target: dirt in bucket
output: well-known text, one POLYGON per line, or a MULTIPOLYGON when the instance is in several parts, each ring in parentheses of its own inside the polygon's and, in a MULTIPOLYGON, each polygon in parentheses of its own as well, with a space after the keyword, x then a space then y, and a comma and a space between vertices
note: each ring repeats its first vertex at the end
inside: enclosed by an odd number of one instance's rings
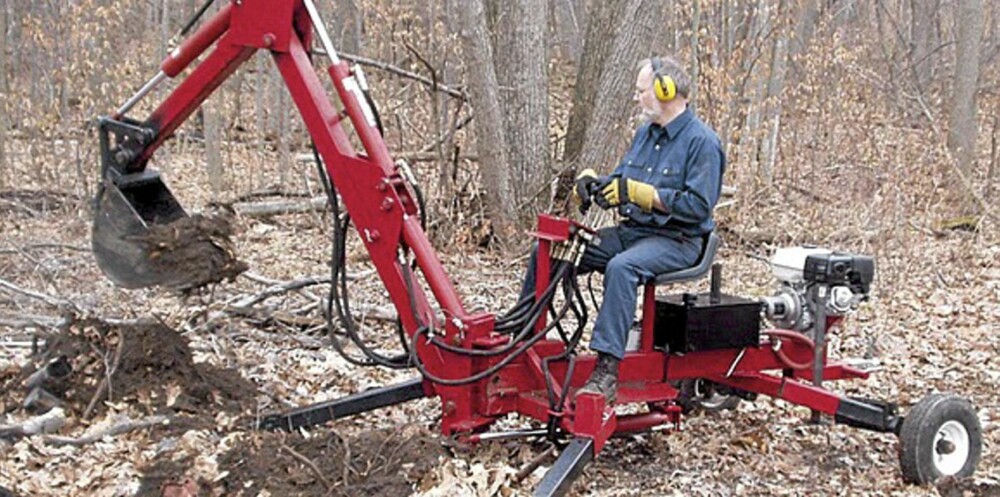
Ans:
POLYGON ((178 291, 189 292, 210 284, 232 279, 248 269, 248 265, 236 258, 234 245, 232 241, 233 227, 227 217, 215 216, 191 215, 163 225, 157 224, 150 226, 148 232, 136 240, 145 247, 151 271, 161 276, 164 282, 161 286, 178 291))

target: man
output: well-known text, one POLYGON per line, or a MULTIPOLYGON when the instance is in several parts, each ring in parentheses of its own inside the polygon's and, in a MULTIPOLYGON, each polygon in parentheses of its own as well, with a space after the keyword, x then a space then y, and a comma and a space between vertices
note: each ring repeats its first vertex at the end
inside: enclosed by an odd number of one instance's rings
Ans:
MULTIPOLYGON (((630 148, 621 162, 609 176, 599 177, 591 168, 579 173, 573 193, 574 197, 586 206, 591 199, 603 208, 616 208, 622 219, 619 225, 600 230, 600 244, 586 248, 579 270, 580 274, 596 270, 604 273, 604 299, 596 319, 591 347, 599 356, 591 377, 578 392, 603 394, 609 404, 614 401, 617 389, 619 363, 624 357, 628 333, 635 316, 638 286, 662 274, 694 266, 701 253, 704 237, 714 229, 712 211, 721 193, 721 178, 726 164, 719 137, 688 108, 690 77, 677 61, 668 57, 655 57, 640 62, 634 97, 647 121, 635 133, 630 148)), ((535 256, 533 252, 521 297, 534 294, 535 256)))

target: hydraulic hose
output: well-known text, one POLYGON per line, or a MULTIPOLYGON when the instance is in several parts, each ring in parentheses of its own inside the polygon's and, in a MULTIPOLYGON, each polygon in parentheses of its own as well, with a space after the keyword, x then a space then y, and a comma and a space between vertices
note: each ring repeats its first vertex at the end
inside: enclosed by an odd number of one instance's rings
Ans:
MULTIPOLYGON (((571 267, 568 263, 563 263, 557 271, 557 275, 550 283, 543 294, 541 299, 533 305, 530 319, 524 325, 518 335, 511 340, 509 344, 497 349, 479 350, 453 346, 433 337, 429 339, 432 344, 445 350, 454 353, 467 356, 484 357, 491 357, 507 353, 515 347, 532 333, 538 320, 548 307, 560 282, 568 275, 571 267)), ((550 328, 555 324, 560 320, 556 319, 546 328, 550 328)))
MULTIPOLYGON (((428 333, 429 329, 425 327, 420 328, 413 336, 410 353, 412 362, 425 378, 435 383, 447 386, 460 386, 478 382, 500 371, 518 357, 543 338, 554 327, 551 323, 542 330, 527 340, 517 349, 489 368, 467 377, 456 379, 447 379, 438 377, 429 372, 420 361, 416 353, 417 341, 419 337, 428 333)), ((569 304, 565 304, 559 314, 559 320, 564 317, 569 308, 569 304)))
POLYGON ((797 362, 791 359, 781 347, 781 337, 793 341, 797 341, 806 345, 811 352, 815 349, 814 341, 802 333, 786 330, 774 329, 761 332, 767 336, 771 337, 775 340, 773 349, 776 355, 782 363, 790 369, 799 370, 803 370, 811 368, 813 364, 812 360, 805 362, 797 362))
POLYGON ((349 214, 342 220, 340 216, 339 202, 336 195, 333 179, 327 174, 317 150, 313 144, 312 150, 319 175, 329 202, 333 220, 334 237, 330 260, 331 272, 331 284, 325 308, 328 333, 337 352, 350 363, 362 366, 373 366, 378 365, 394 369, 410 368, 408 349, 404 334, 400 334, 404 353, 394 356, 386 356, 375 351, 365 344, 353 322, 350 312, 350 301, 347 288, 346 255, 346 235, 350 220, 349 214), (334 303, 339 320, 347 337, 364 353, 365 359, 359 359, 352 356, 345 350, 335 330, 333 319, 334 303))

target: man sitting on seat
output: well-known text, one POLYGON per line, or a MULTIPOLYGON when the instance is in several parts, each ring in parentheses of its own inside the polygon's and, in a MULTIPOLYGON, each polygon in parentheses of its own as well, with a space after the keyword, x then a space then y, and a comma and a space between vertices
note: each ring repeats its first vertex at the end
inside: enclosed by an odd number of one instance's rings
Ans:
MULTIPOLYGON (((590 168, 578 174, 573 194, 578 202, 588 204, 592 200, 605 209, 616 207, 622 219, 619 225, 600 229, 600 245, 587 247, 579 268, 580 274, 596 270, 604 273, 604 299, 596 319, 590 348, 598 353, 597 365, 586 383, 577 393, 602 393, 609 404, 614 401, 617 389, 619 363, 624 357, 628 332, 635 315, 638 287, 659 275, 691 267, 697 262, 705 238, 714 228, 712 213, 721 193, 721 178, 726 164, 719 137, 687 107, 691 79, 675 59, 655 57, 640 62, 634 97, 647 121, 637 129, 625 158, 609 176, 600 177, 590 168)), ((536 253, 532 253, 521 297, 535 294, 536 253)))

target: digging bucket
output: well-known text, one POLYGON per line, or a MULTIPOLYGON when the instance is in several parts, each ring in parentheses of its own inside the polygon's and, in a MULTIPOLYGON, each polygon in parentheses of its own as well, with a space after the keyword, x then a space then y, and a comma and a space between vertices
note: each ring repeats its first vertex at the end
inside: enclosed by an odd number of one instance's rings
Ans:
POLYGON ((99 267, 108 278, 117 285, 126 288, 136 288, 165 285, 184 277, 157 266, 154 259, 155 251, 145 239, 151 225, 169 224, 188 215, 161 179, 158 172, 147 169, 139 172, 103 179, 95 200, 94 219, 92 227, 92 249, 99 267))

